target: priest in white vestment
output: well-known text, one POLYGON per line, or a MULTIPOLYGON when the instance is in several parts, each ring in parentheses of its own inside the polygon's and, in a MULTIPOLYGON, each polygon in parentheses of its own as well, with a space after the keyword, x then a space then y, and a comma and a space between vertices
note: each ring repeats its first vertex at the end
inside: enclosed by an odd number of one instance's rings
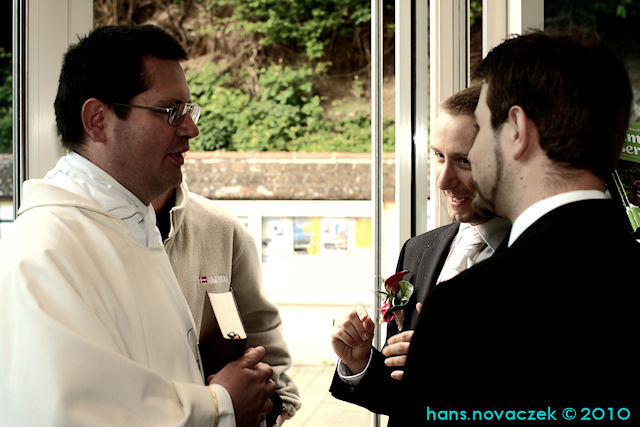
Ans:
POLYGON ((24 182, 24 197, 12 230, 0 240, 0 325, 0 426, 231 426, 256 424, 270 408, 269 396, 275 391, 269 366, 261 362, 264 348, 252 348, 239 360, 229 364, 212 379, 203 379, 193 319, 177 282, 162 243, 150 201, 182 180, 181 169, 190 138, 197 136, 198 105, 190 104, 190 95, 179 60, 184 59, 184 51, 170 35, 155 26, 107 27, 95 30, 70 49, 65 58, 55 105, 58 131, 68 152, 43 179, 24 182))

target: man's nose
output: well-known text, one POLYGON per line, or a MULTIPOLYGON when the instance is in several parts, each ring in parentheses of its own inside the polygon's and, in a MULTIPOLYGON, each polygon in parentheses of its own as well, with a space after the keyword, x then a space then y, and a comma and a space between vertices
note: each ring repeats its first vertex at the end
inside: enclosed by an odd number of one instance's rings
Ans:
POLYGON ((439 189, 442 190, 450 189, 454 187, 457 180, 457 176, 455 172, 455 168, 447 161, 445 161, 440 170, 437 179, 437 184, 439 189))
POLYGON ((194 138, 199 135, 199 131, 198 127, 194 122, 191 116, 188 113, 180 125, 179 128, 181 134, 190 138, 194 138))

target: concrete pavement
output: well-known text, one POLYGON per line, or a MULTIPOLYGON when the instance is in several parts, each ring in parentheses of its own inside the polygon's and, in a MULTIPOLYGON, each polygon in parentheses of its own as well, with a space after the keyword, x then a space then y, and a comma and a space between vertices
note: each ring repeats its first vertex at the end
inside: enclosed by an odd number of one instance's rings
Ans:
MULTIPOLYGON (((336 365, 327 363, 319 365, 295 365, 286 372, 294 380, 300 391, 302 402, 302 407, 293 418, 285 422, 284 427, 321 427, 333 426, 366 427, 372 426, 372 415, 368 410, 333 398, 328 391, 336 365)), ((387 422, 386 417, 382 417, 382 427, 386 426, 387 422)))

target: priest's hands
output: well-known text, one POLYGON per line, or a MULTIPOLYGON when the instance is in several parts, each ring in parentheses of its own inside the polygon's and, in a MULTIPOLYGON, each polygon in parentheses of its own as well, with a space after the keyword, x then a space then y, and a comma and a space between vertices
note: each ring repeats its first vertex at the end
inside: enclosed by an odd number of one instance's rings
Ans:
POLYGON ((207 382, 218 384, 224 387, 230 395, 233 403, 237 426, 254 426, 259 423, 261 416, 269 412, 272 408, 272 404, 269 398, 276 391, 276 385, 271 379, 273 372, 272 368, 261 361, 265 354, 265 349, 259 346, 248 349, 241 358, 228 364, 216 374, 209 377, 207 382))
MULTIPOLYGON (((411 339, 412 339, 414 332, 413 330, 406 330, 408 331, 401 332, 388 339, 387 344, 383 349, 382 354, 386 356, 385 365, 389 367, 403 367, 406 365, 406 361, 411 339)), ((404 372, 401 370, 396 370, 391 373, 391 377, 397 380, 402 380, 404 372)), ((417 303, 416 308, 419 314, 422 308, 422 303, 417 303)))
POLYGON ((290 418, 290 415, 286 412, 284 412, 277 417, 275 427, 281 427, 284 423, 286 420, 290 418))
POLYGON ((331 342, 335 353, 349 369, 354 374, 362 372, 366 366, 368 362, 372 346, 372 342, 374 327, 374 323, 369 316, 366 310, 362 305, 358 304, 340 323, 333 327, 331 334, 331 342))

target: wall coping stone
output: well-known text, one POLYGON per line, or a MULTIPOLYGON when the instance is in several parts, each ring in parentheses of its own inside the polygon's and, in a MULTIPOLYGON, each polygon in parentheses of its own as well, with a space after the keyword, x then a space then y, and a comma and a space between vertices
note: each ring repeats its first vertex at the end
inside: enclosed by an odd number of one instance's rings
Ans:
MULTIPOLYGON (((295 152, 235 152, 213 151, 211 152, 189 152, 185 157, 185 164, 183 168, 184 178, 192 191, 211 199, 256 200, 371 200, 371 153, 354 153, 332 152, 323 153, 295 152)), ((395 153, 383 153, 382 159, 383 167, 384 191, 383 200, 394 201, 395 169, 395 153)), ((0 154, 0 199, 11 199, 13 175, 11 154, 0 154)))

